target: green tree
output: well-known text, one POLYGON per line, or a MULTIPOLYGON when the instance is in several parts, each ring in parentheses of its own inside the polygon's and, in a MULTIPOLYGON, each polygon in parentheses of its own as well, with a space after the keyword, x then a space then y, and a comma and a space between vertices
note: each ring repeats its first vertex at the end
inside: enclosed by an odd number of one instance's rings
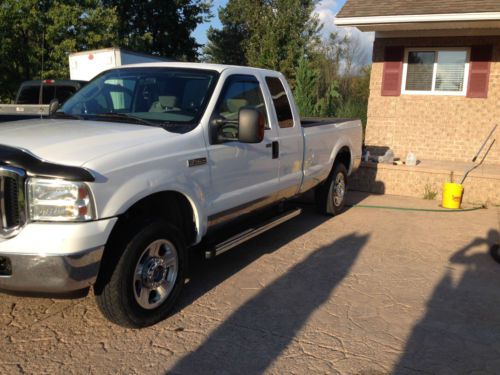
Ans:
POLYGON ((4 101, 12 99, 20 83, 25 80, 47 78, 68 78, 69 74, 68 57, 69 53, 81 50, 108 47, 114 45, 117 39, 116 27, 117 19, 114 8, 105 8, 100 0, 71 0, 67 1, 51 0, 3 0, 0 4, 0 57, 0 98, 4 101))
POLYGON ((42 21, 36 17, 39 13, 37 6, 37 2, 32 0, 6 0, 1 3, 0 8, 0 54, 0 95, 3 102, 11 98, 20 81, 28 79, 32 77, 34 71, 39 72, 41 68, 40 60, 36 58, 41 56, 42 34, 42 21))
POLYGON ((359 65, 361 48, 358 41, 346 35, 341 37, 338 33, 331 33, 327 39, 320 41, 310 48, 309 57, 309 69, 315 72, 316 79, 314 87, 308 95, 314 103, 314 116, 320 116, 352 118, 361 118, 365 125, 369 91, 370 70, 359 65))
POLYGON ((239 0, 232 0, 224 7, 219 8, 218 12, 220 21, 223 26, 221 30, 210 27, 207 33, 208 42, 203 51, 203 59, 210 62, 225 64, 242 65, 248 65, 247 59, 245 55, 245 44, 250 35, 250 29, 245 15, 250 14, 251 9, 245 9, 245 3, 239 0))
POLYGON ((316 116, 325 117, 332 117, 336 115, 338 111, 338 108, 341 102, 342 97, 339 91, 339 81, 331 81, 325 92, 322 96, 317 96, 317 102, 315 108, 316 116))
POLYGON ((361 119, 364 128, 366 128, 367 120, 367 116, 368 102, 370 90, 370 86, 371 66, 365 66, 355 75, 349 75, 345 78, 347 90, 342 96, 342 101, 335 113, 336 116, 346 118, 357 118, 361 119))
POLYGON ((219 9, 220 20, 223 26, 221 30, 211 30, 208 35, 209 42, 205 51, 208 60, 215 62, 243 62, 247 65, 277 70, 286 75, 293 87, 296 71, 303 51, 307 52, 317 36, 319 30, 317 17, 312 13, 317 0, 229 0, 226 7, 219 9))
POLYGON ((117 7, 119 21, 118 33, 121 46, 135 51, 184 60, 195 60, 198 56, 199 45, 191 34, 200 23, 207 21, 210 17, 211 0, 104 0, 105 5, 117 7))
POLYGON ((319 30, 317 17, 312 13, 316 1, 310 0, 267 0, 253 14, 254 24, 245 50, 249 65, 278 70, 286 76, 293 88, 297 68, 303 53, 307 54, 317 35, 319 30))
POLYGON ((44 78, 69 78, 68 54, 73 52, 118 46, 117 32, 118 20, 115 8, 104 7, 100 0, 59 1, 55 0, 45 13, 46 19, 44 29, 46 50, 44 72, 44 78))
POLYGON ((333 82, 337 82, 335 86, 339 86, 340 74, 340 68, 344 46, 344 38, 340 38, 337 33, 331 33, 326 40, 317 41, 311 50, 310 54, 312 67, 318 71, 317 97, 322 98, 331 90, 331 86, 333 82))
POLYGON ((296 75, 296 83, 294 92, 294 96, 301 116, 314 116, 315 114, 317 100, 316 95, 316 89, 318 82, 318 75, 316 70, 312 69, 306 58, 302 56, 299 63, 296 75))
POLYGON ((297 105, 302 116, 333 116, 342 99, 339 90, 339 84, 337 80, 330 81, 325 90, 321 91, 319 89, 322 77, 321 72, 318 68, 315 68, 313 62, 303 56, 299 61, 299 65, 297 70, 294 94, 297 105))

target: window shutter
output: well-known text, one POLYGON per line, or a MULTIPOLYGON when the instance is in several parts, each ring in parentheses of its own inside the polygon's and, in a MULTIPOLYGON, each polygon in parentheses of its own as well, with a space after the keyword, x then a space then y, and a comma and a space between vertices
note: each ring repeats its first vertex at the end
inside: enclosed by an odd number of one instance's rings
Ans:
POLYGON ((395 47, 386 47, 384 55, 384 65, 382 83, 382 96, 400 96, 401 92, 402 76, 403 66, 404 48, 399 46, 395 47))
POLYGON ((492 60, 492 46, 473 46, 471 50, 469 79, 467 97, 472 98, 487 98, 488 94, 489 81, 491 60, 492 60))

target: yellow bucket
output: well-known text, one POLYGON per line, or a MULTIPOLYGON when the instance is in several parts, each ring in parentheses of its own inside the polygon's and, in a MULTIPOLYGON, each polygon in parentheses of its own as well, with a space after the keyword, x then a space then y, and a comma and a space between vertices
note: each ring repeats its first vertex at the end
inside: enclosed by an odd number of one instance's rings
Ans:
POLYGON ((455 183, 444 183, 443 186, 443 192, 442 207, 450 209, 459 209, 462 201, 463 194, 464 188, 463 190, 463 185, 455 183))

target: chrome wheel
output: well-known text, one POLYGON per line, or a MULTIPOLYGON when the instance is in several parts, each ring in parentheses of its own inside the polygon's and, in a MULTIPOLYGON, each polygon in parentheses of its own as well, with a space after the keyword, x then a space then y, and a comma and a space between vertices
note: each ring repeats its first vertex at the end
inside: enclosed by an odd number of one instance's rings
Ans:
POLYGON ((333 197, 334 205, 338 207, 339 206, 343 203, 344 198, 346 190, 346 185, 345 178, 343 174, 344 173, 338 173, 336 177, 335 178, 333 189, 333 197))
POLYGON ((154 241, 148 245, 139 258, 134 273, 133 286, 134 296, 136 301, 142 308, 150 310, 154 309, 163 303, 168 298, 174 287, 178 274, 179 262, 177 250, 172 242, 164 239, 154 241))

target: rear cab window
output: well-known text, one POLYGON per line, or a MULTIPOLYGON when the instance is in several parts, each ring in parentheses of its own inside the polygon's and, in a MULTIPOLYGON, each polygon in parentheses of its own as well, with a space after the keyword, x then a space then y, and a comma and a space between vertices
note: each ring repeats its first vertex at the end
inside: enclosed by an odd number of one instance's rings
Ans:
POLYGON ((40 90, 40 86, 39 85, 37 86, 22 86, 17 98, 16 103, 19 104, 38 104, 39 102, 40 90))
POLYGON ((47 105, 54 99, 58 99, 59 103, 63 104, 68 99, 78 90, 79 85, 44 83, 42 92, 40 92, 42 86, 40 82, 37 84, 27 84, 21 86, 16 102, 18 104, 30 105, 31 104, 42 104, 47 105))
POLYGON ((42 102, 41 104, 47 105, 45 104, 50 104, 51 100, 53 100, 56 96, 56 90, 55 86, 50 86, 44 85, 43 87, 42 102))
POLYGON ((275 77, 266 77, 265 80, 271 94, 273 103, 275 110, 278 122, 279 128, 290 128, 294 126, 293 116, 292 111, 289 100, 284 87, 282 83, 279 78, 275 77))

